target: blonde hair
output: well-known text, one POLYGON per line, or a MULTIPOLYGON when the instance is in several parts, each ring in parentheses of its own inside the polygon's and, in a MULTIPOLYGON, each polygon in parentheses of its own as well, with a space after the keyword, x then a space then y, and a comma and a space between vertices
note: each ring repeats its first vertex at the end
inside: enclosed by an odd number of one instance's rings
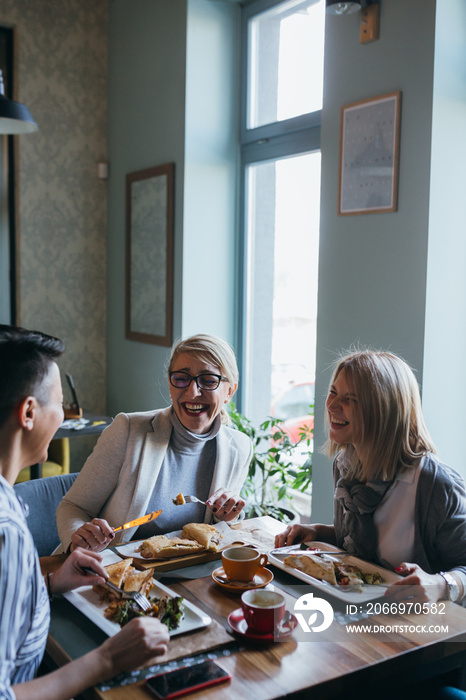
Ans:
MULTIPOLYGON (((366 349, 353 352, 343 357, 337 362, 330 385, 334 384, 339 374, 343 371, 350 391, 356 395, 357 401, 355 408, 359 414, 359 420, 361 428, 357 446, 357 455, 353 459, 350 466, 348 476, 363 481, 373 479, 392 480, 401 466, 416 466, 424 453, 436 451, 425 424, 422 411, 419 387, 413 372, 405 361, 393 353, 366 349)), ((327 454, 333 456, 342 446, 329 439, 325 447, 327 454)))
MULTIPOLYGON (((239 373, 235 354, 231 346, 225 341, 215 336, 206 334, 199 334, 186 338, 188 339, 178 341, 173 345, 169 362, 168 373, 170 373, 177 358, 182 354, 186 353, 191 355, 199 361, 212 365, 217 368, 222 375, 232 386, 235 389, 239 379, 239 373)), ((225 409, 221 409, 221 419, 224 424, 229 421, 229 416, 225 409)))

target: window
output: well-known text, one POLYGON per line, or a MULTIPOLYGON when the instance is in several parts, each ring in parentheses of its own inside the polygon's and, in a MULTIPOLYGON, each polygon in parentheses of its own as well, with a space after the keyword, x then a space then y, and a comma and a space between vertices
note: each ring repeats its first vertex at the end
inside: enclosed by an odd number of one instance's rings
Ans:
MULTIPOLYGON (((298 1, 279 2, 267 10, 251 16, 248 23, 247 32, 248 55, 247 62, 248 89, 247 112, 247 128, 251 129, 316 111, 322 109, 323 67, 323 14, 324 10, 323 3, 312 0, 298 1)), ((253 3, 252 10, 256 6, 264 3, 253 3)))
POLYGON ((321 0, 289 1, 257 0, 243 9, 243 61, 242 152, 244 230, 244 270, 242 402, 243 411, 256 425, 272 414, 290 424, 290 436, 297 422, 308 422, 309 406, 314 397, 320 191, 320 113, 322 102, 325 1, 321 0))

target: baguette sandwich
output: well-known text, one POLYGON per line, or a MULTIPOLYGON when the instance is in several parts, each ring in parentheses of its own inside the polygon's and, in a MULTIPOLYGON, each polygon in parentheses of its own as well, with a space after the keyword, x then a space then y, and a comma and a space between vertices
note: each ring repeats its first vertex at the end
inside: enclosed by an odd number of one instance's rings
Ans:
POLYGON ((336 562, 324 556, 309 554, 293 554, 284 558, 284 564, 291 567, 299 570, 321 581, 326 581, 333 585, 350 586, 360 586, 361 584, 380 585, 384 580, 378 571, 365 573, 357 566, 351 564, 336 562))
POLYGON ((334 565, 337 581, 341 585, 355 585, 360 584, 364 581, 362 573, 360 569, 354 565, 341 563, 336 563, 334 565))
POLYGON ((126 577, 129 571, 132 566, 133 558, 127 558, 110 565, 104 566, 109 576, 109 581, 117 587, 122 588, 126 577))
MULTIPOLYGON (((130 592, 140 592, 145 595, 149 593, 153 584, 153 573, 152 569, 140 572, 132 566, 133 558, 129 558, 104 567, 109 575, 108 581, 122 590, 130 592)), ((102 585, 97 585, 92 588, 99 595, 101 600, 112 601, 118 599, 118 594, 102 585)))
POLYGON ((194 540, 201 544, 205 550, 214 552, 218 551, 220 542, 222 538, 222 534, 213 526, 205 523, 189 523, 183 527, 182 533, 182 537, 194 540))
POLYGON ((184 526, 180 537, 168 537, 165 535, 156 535, 143 541, 136 550, 144 559, 169 559, 198 553, 206 551, 215 552, 219 551, 219 546, 222 535, 215 527, 204 523, 190 523, 184 526))
POLYGON ((124 591, 131 592, 138 592, 146 596, 150 593, 153 585, 153 570, 149 569, 145 571, 138 571, 131 566, 124 582, 124 591))
POLYGON ((319 580, 322 580, 334 585, 337 583, 335 573, 333 561, 325 559, 319 556, 310 554, 297 555, 293 554, 284 558, 284 564, 291 567, 299 570, 319 580))
POLYGON ((191 539, 175 537, 171 538, 164 535, 157 535, 143 541, 136 551, 141 553, 141 557, 149 559, 167 559, 175 557, 179 557, 204 551, 205 547, 198 542, 191 539))

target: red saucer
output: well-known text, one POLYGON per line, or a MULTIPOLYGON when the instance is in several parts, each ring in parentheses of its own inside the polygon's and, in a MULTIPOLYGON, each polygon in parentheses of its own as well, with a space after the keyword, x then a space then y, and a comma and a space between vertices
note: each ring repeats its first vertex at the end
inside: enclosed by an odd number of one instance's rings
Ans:
POLYGON ((279 628, 279 632, 273 633, 262 634, 249 630, 248 626, 245 620, 242 608, 238 608, 231 613, 228 618, 228 622, 233 631, 249 639, 257 640, 266 642, 281 641, 290 636, 299 623, 297 619, 292 613, 290 618, 284 626, 279 628))

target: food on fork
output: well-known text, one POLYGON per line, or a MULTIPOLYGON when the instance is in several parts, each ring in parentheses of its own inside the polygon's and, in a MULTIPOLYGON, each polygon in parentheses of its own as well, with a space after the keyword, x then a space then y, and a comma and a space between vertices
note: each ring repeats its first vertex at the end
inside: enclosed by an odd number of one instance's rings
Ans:
POLYGON ((185 499, 182 493, 180 493, 175 497, 177 498, 172 499, 173 504, 176 505, 182 505, 186 503, 185 499))
POLYGON ((328 582, 333 585, 353 585, 367 584, 378 585, 383 582, 383 578, 379 572, 374 572, 364 573, 359 567, 349 564, 337 562, 323 555, 303 554, 292 554, 284 558, 284 564, 297 569, 319 580, 328 582))
POLYGON ((183 527, 182 533, 182 537, 184 537, 195 540, 203 546, 206 550, 215 552, 218 551, 220 542, 223 536, 214 526, 204 523, 189 523, 183 527))

